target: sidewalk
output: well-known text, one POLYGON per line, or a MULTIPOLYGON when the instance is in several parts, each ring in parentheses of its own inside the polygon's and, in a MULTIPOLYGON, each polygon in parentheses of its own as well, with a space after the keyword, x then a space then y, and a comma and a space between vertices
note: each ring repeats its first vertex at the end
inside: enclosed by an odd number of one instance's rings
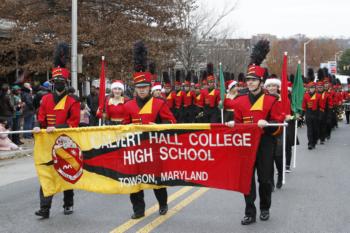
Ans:
POLYGON ((24 144, 19 147, 23 148, 21 150, 9 151, 0 151, 0 160, 8 159, 17 158, 28 156, 33 156, 34 139, 21 139, 21 140, 24 144))

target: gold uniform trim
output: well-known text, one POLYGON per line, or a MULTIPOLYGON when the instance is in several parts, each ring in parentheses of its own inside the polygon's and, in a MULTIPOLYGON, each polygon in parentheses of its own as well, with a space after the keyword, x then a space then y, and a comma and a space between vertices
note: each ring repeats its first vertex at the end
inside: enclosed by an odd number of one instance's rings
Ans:
POLYGON ((263 107, 264 100, 265 94, 263 94, 254 104, 251 108, 250 110, 253 111, 262 111, 263 107))

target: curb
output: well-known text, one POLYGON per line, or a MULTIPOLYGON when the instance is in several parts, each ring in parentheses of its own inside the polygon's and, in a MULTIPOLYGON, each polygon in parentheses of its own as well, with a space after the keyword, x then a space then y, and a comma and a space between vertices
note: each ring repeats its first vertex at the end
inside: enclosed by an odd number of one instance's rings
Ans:
POLYGON ((28 156, 32 156, 33 154, 33 149, 22 149, 24 150, 10 151, 4 151, 0 152, 0 160, 4 160, 8 159, 19 158, 28 156))

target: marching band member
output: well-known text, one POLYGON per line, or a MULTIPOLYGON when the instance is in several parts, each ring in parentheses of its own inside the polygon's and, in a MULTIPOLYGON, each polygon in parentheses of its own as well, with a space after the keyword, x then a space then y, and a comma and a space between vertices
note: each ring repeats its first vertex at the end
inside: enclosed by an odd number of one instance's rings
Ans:
MULTIPOLYGON (((54 85, 54 91, 42 97, 42 100, 37 115, 38 125, 32 130, 35 132, 40 132, 40 128, 45 128, 48 133, 53 132, 57 128, 61 128, 78 127, 80 120, 80 102, 71 95, 68 95, 67 90, 67 84, 69 76, 69 71, 65 68, 65 63, 66 55, 64 45, 60 44, 57 49, 62 52, 58 53, 59 57, 55 61, 55 67, 52 71, 52 77, 54 85)), ((40 209, 34 213, 36 215, 45 218, 49 218, 51 205, 53 196, 44 197, 42 189, 40 187, 40 209)), ((65 215, 73 214, 73 198, 74 194, 72 189, 64 191, 63 206, 65 215)))
MULTIPOLYGON (((143 42, 137 42, 135 45, 135 51, 137 51, 134 56, 139 56, 136 60, 141 62, 135 64, 135 72, 133 76, 136 94, 136 97, 125 104, 125 115, 124 124, 147 124, 170 123, 177 123, 167 104, 163 98, 156 97, 152 97, 150 92, 151 90, 151 76, 149 72, 146 72, 146 67, 142 64, 146 64, 146 59, 143 54, 146 54, 143 42)), ((133 207, 133 213, 131 217, 133 219, 137 219, 143 217, 145 213, 144 191, 143 190, 131 194, 130 197, 133 207)), ((159 204, 159 215, 164 215, 168 212, 167 197, 167 192, 166 188, 160 188, 158 189, 154 189, 154 192, 159 204)))
POLYGON ((276 97, 268 94, 264 94, 262 87, 264 77, 266 77, 267 73, 266 69, 259 66, 263 61, 269 51, 269 42, 265 40, 260 40, 254 47, 251 57, 251 63, 248 68, 248 72, 245 80, 248 89, 248 93, 236 97, 234 120, 227 123, 228 126, 233 127, 235 123, 256 123, 263 131, 257 152, 256 159, 251 182, 251 190, 249 194, 244 196, 246 205, 245 210, 245 215, 241 222, 242 225, 248 225, 256 222, 256 211, 255 202, 256 196, 255 173, 255 168, 257 171, 259 185, 260 207, 260 220, 265 221, 269 219, 270 215, 272 184, 271 175, 273 171, 273 161, 274 137, 278 135, 281 131, 281 127, 268 127, 268 122, 280 122, 281 117, 281 113, 278 107, 276 97))

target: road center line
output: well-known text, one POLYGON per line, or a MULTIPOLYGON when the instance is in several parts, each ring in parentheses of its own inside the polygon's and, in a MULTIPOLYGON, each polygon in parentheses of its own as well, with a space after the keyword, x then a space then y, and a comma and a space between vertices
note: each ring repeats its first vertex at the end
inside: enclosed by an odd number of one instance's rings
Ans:
MULTIPOLYGON (((156 212, 159 208, 158 203, 147 209, 145 213, 145 216, 146 217, 135 220, 130 219, 121 225, 111 231, 110 233, 121 233, 126 231, 135 225, 142 221, 150 215, 156 212)), ((184 187, 174 193, 168 197, 168 204, 180 197, 186 193, 193 189, 193 187, 184 187)))
POLYGON ((168 211, 167 215, 161 216, 158 217, 148 224, 136 232, 138 233, 148 233, 150 232, 158 226, 163 223, 177 213, 182 209, 201 196, 209 190, 208 188, 201 188, 179 203, 174 207, 168 211))

